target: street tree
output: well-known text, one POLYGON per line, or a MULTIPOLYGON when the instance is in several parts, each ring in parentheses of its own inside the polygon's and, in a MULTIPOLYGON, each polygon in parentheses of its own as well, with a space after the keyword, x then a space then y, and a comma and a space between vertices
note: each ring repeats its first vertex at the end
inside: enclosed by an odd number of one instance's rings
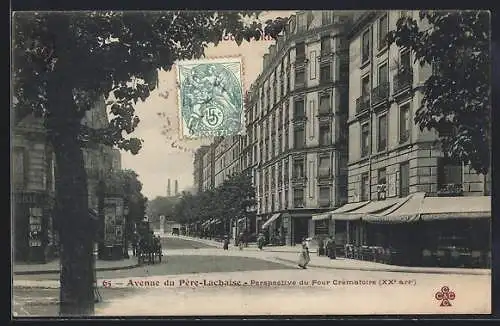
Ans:
POLYGON ((491 137, 490 66, 490 14, 486 11, 420 11, 418 20, 406 15, 397 21, 397 29, 388 33, 388 42, 410 49, 415 57, 415 61, 422 65, 433 65, 433 74, 423 84, 423 97, 415 116, 415 122, 421 129, 436 130, 440 143, 445 154, 452 159, 468 164, 478 173, 486 174, 490 168, 491 137))
POLYGON ((208 45, 220 42, 224 33, 231 33, 239 45, 245 39, 259 38, 263 29, 266 34, 276 37, 283 27, 285 18, 266 22, 265 27, 255 21, 248 24, 244 17, 255 17, 254 13, 189 11, 163 12, 107 12, 68 13, 56 12, 29 12, 15 13, 12 20, 13 38, 13 114, 15 124, 29 114, 43 118, 48 138, 55 152, 57 169, 56 188, 57 214, 61 246, 60 257, 62 266, 60 276, 60 315, 90 315, 94 313, 92 257, 92 227, 87 214, 88 210, 86 174, 83 163, 82 147, 92 143, 112 145, 137 155, 141 147, 141 140, 129 136, 138 125, 139 119, 135 114, 134 107, 138 100, 145 101, 158 85, 158 71, 171 69, 177 60, 201 58, 208 45), (109 126, 103 129, 94 129, 82 125, 81 121, 87 111, 103 96, 109 100, 108 106, 112 116, 109 126))

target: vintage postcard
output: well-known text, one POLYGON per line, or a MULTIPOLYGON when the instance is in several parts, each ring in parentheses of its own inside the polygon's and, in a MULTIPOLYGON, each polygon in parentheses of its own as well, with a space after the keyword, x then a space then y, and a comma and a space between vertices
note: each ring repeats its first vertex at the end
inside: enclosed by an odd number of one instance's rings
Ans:
POLYGON ((317 10, 313 11, 214 12, 210 11, 92 12, 12 12, 12 147, 12 317, 17 318, 47 316, 243 316, 491 314, 491 287, 490 44, 490 13, 486 11, 317 10))

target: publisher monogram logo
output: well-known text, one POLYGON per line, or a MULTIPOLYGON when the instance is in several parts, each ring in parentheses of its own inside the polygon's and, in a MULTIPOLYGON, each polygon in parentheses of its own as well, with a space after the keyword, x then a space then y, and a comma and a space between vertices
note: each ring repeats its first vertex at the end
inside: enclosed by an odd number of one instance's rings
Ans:
POLYGON ((451 292, 449 286, 444 286, 439 290, 441 291, 436 292, 435 297, 436 300, 441 301, 440 307, 448 307, 452 306, 451 301, 455 299, 455 294, 452 290, 451 292))

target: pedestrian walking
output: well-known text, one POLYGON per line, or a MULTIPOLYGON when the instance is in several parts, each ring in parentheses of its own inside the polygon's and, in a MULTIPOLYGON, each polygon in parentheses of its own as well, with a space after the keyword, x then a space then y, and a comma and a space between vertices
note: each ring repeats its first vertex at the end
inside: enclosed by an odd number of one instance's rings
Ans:
POLYGON ((244 244, 243 233, 240 233, 239 237, 238 244, 240 250, 244 250, 243 249, 244 244))
POLYGON ((264 235, 261 233, 259 233, 257 240, 257 244, 259 249, 262 250, 263 250, 263 248, 265 240, 264 235))
POLYGON ((229 239, 228 235, 225 235, 224 238, 223 246, 223 250, 228 250, 229 244, 229 239))
POLYGON ((302 240, 302 246, 301 253, 300 253, 298 266, 304 269, 306 269, 307 264, 310 262, 310 258, 308 244, 306 239, 305 236, 302 240))

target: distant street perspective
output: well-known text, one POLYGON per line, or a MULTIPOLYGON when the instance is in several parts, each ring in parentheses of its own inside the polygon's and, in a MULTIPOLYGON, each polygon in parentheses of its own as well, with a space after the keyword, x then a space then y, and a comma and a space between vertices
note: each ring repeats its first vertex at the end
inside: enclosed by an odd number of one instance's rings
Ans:
POLYGON ((202 11, 122 11, 38 12, 34 10, 12 14, 13 90, 12 109, 12 218, 13 316, 119 316, 288 315, 487 314, 491 312, 491 77, 490 11, 382 10, 202 11))
MULTIPOLYGON (((432 298, 444 286, 448 286, 457 295, 449 311, 487 312, 489 308, 487 294, 484 300, 470 300, 477 294, 490 292, 490 274, 484 270, 436 269, 399 269, 380 264, 364 264, 348 259, 338 259, 333 263, 330 259, 312 254, 310 266, 305 271, 296 265, 301 250, 288 248, 260 250, 255 242, 242 250, 233 244, 225 251, 221 243, 171 235, 161 237, 164 258, 154 264, 139 266, 135 257, 128 264, 112 270, 97 270, 97 291, 96 315, 109 316, 136 315, 177 315, 262 314, 323 314, 370 313, 370 308, 389 313, 426 311, 439 314, 441 301, 432 298), (308 308, 298 304, 296 297, 302 297, 308 308), (196 311, 192 310, 191 304, 196 305, 196 311)), ((13 311, 16 316, 54 316, 58 314, 59 273, 39 270, 36 274, 33 266, 30 273, 18 269, 14 275, 13 311)))

